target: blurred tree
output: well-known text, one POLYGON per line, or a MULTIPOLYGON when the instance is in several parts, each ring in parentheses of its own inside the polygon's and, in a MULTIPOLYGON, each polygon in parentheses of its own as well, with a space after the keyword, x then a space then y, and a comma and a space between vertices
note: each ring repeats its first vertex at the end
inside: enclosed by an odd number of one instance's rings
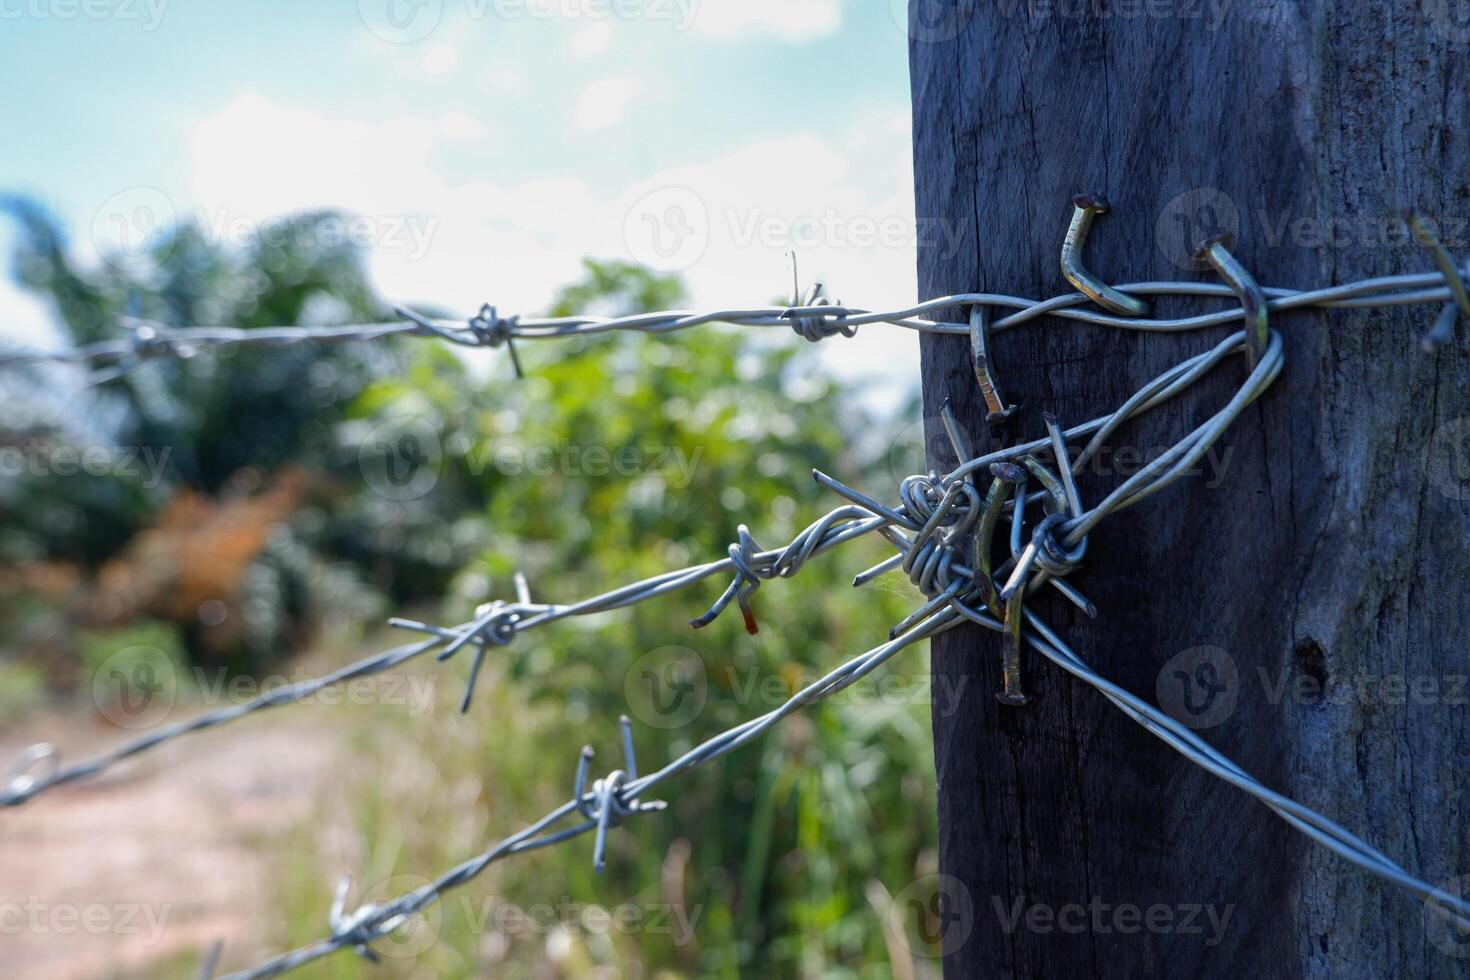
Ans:
MULTIPOLYGON (((85 396, 75 374, 32 372, 0 379, 7 388, 66 392, 42 413, 33 399, 0 401, 0 439, 7 443, 135 445, 168 451, 169 467, 157 486, 119 474, 69 480, 47 472, 0 480, 0 555, 19 566, 69 562, 85 581, 123 579, 147 554, 197 555, 188 583, 163 575, 159 603, 131 606, 103 588, 117 622, 169 620, 188 641, 189 654, 257 669, 302 644, 301 623, 365 616, 386 604, 433 603, 452 619, 505 592, 519 567, 540 599, 563 602, 724 552, 744 521, 765 546, 777 547, 838 502, 809 478, 813 466, 871 485, 891 485, 880 424, 818 368, 810 347, 780 336, 710 326, 671 338, 617 334, 521 346, 528 378, 510 381, 502 352, 459 352, 429 341, 242 349, 150 361, 85 396)), ((680 780, 672 814, 635 821, 615 835, 609 875, 595 877, 578 847, 516 859, 494 876, 495 900, 534 908, 567 895, 579 903, 636 904, 664 925, 572 938, 563 972, 606 961, 628 975, 913 976, 905 946, 884 925, 880 881, 896 892, 921 873, 934 836, 926 663, 912 655, 826 705, 787 721, 763 741, 680 780), (677 942, 669 930, 682 914, 696 925, 694 941, 677 942)), ((614 753, 618 714, 631 713, 646 768, 776 704, 844 659, 880 642, 916 596, 896 575, 853 591, 850 576, 886 554, 872 541, 813 560, 793 583, 771 582, 753 598, 760 633, 747 636, 737 612, 696 633, 688 625, 727 584, 713 580, 653 603, 538 631, 493 654, 468 717, 451 712, 459 694, 444 682, 443 708, 425 721, 382 709, 353 738, 374 765, 351 809, 365 849, 363 871, 380 877, 440 870, 566 797, 577 749, 589 740, 614 753)), ((9 202, 25 233, 15 264, 20 280, 50 300, 75 343, 116 335, 125 310, 162 322, 245 326, 384 318, 354 249, 322 247, 310 228, 328 215, 302 215, 252 248, 227 250, 193 227, 176 228, 143 262, 77 269, 54 222, 33 204, 9 202)), ((491 955, 484 921, 448 912, 440 940, 417 960, 389 961, 389 972, 478 977, 496 961, 528 976, 551 954, 545 934, 513 934, 491 955)), ((626 263, 586 261, 582 277, 558 293, 551 313, 624 313, 684 304, 681 282, 626 263)), ((280 875, 283 943, 317 938, 323 876, 301 867, 323 840, 313 831, 280 875)), ((29 592, 28 615, 52 626, 75 619, 29 592)), ((350 956, 316 968, 320 976, 357 975, 350 956)), ((107 653, 108 633, 84 635, 89 661, 107 653)))
MULTIPOLYGON (((367 611, 357 573, 330 549, 337 501, 360 491, 329 479, 344 407, 373 380, 404 370, 400 341, 311 344, 206 351, 190 358, 154 358, 92 390, 76 370, 41 367, 0 377, 0 441, 36 464, 0 478, 0 555, 15 565, 64 562, 79 569, 80 591, 61 606, 100 625, 145 613, 176 622, 194 658, 261 667, 292 651, 300 630, 326 610, 367 611), (140 532, 161 524, 188 531, 210 525, 217 545, 244 560, 220 563, 218 550, 189 549, 189 534, 153 535, 140 550, 140 532), (107 451, 112 462, 103 473, 79 475, 49 462, 96 446, 107 451), (279 488, 285 474, 305 474, 285 511, 242 505, 241 500, 279 488), (181 609, 178 596, 198 599, 181 609)), ((166 230, 141 251, 83 268, 75 263, 57 222, 33 201, 0 199, 22 231, 13 264, 17 281, 51 302, 68 339, 79 344, 125 335, 119 320, 125 313, 163 323, 245 327, 382 320, 391 313, 368 284, 360 248, 321 231, 342 218, 330 212, 299 213, 268 225, 243 249, 222 245, 192 223, 166 230)), ((407 546, 420 533, 442 534, 455 519, 452 512, 402 514, 377 510, 373 536, 373 584, 401 599, 435 596, 470 551, 443 546, 426 553, 407 546)), ((20 640, 60 633, 56 616, 42 616, 20 640)))

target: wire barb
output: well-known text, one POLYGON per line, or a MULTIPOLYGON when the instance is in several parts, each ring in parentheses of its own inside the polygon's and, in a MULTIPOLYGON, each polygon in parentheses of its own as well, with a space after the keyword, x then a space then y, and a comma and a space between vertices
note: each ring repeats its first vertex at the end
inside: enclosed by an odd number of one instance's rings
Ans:
POLYGON ((824 307, 842 308, 841 302, 830 298, 826 295, 824 282, 816 281, 803 293, 800 287, 796 251, 785 252, 792 281, 789 306, 783 315, 790 320, 793 331, 799 336, 811 343, 839 334, 851 338, 855 333, 857 328, 840 322, 840 318, 819 312, 824 307))
POLYGON ((20 804, 46 787, 59 774, 61 758, 59 750, 52 743, 42 742, 26 747, 12 764, 0 793, 0 806, 20 804))

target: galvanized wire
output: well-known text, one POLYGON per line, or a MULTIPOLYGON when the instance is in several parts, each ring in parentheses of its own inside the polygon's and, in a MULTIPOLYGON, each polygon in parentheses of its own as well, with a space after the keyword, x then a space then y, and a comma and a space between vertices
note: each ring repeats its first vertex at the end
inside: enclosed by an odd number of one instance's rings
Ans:
MULTIPOLYGON (((224 725, 261 710, 307 699, 327 686, 388 671, 435 650, 440 660, 448 660, 466 645, 475 645, 476 666, 472 669, 462 709, 467 710, 480 663, 488 647, 505 645, 521 632, 563 619, 615 610, 653 599, 719 574, 735 572, 737 585, 753 574, 755 584, 764 578, 791 575, 813 556, 877 528, 883 521, 858 507, 846 506, 834 509, 795 536, 787 547, 761 552, 742 525, 742 545, 732 546, 731 557, 669 571, 572 604, 532 603, 523 579, 518 576, 518 602, 493 602, 482 606, 473 620, 448 629, 405 619, 390 619, 392 626, 431 634, 430 638, 378 653, 324 675, 271 690, 251 700, 153 731, 112 751, 69 767, 62 767, 56 747, 43 743, 28 748, 16 761, 0 791, 0 807, 20 805, 50 788, 96 776, 116 764, 183 736, 224 725)), ((714 616, 729 601, 717 601, 714 616)), ((714 617, 708 613, 699 620, 706 622, 714 617)))
MULTIPOLYGON (((898 506, 887 506, 821 473, 818 481, 854 502, 813 525, 786 549, 744 567, 731 555, 737 578, 724 603, 755 575, 757 581, 800 566, 794 555, 811 554, 835 543, 832 528, 843 540, 878 531, 894 545, 897 555, 878 569, 902 567, 930 599, 895 629, 889 641, 849 660, 801 690, 775 709, 716 735, 649 775, 638 777, 628 718, 622 718, 625 767, 585 788, 590 749, 584 749, 572 798, 534 823, 421 888, 344 916, 340 889, 330 936, 231 977, 240 980, 277 976, 346 947, 372 957, 371 943, 403 925, 449 890, 466 884, 491 864, 511 854, 556 844, 595 830, 594 864, 601 870, 607 831, 627 817, 662 807, 639 799, 667 780, 740 748, 795 712, 855 684, 911 644, 969 621, 1004 634, 1012 627, 985 607, 987 591, 976 571, 957 557, 980 514, 980 500, 970 478, 985 457, 967 460, 955 473, 919 475, 905 481, 898 506)), ((1265 786, 1181 723, 1092 670, 1036 613, 1024 608, 1024 641, 1070 674, 1097 689, 1129 717, 1193 763, 1264 803, 1288 824, 1355 865, 1407 891, 1462 927, 1470 927, 1470 902, 1429 885, 1332 820, 1265 786)), ((1143 480, 1130 481, 1091 511, 1083 509, 1069 480, 1063 492, 1070 504, 1071 526, 1086 533, 1086 515, 1111 513, 1179 479, 1187 468, 1179 464, 1212 445, 1243 406, 1259 395, 1280 370, 1280 337, 1273 336, 1267 352, 1227 407, 1176 445, 1143 480)), ((1177 388, 1180 378, 1195 376, 1200 364, 1219 362, 1206 356, 1165 373, 1094 431, 1110 430, 1141 406, 1177 388)), ((1064 437, 1047 440, 1058 472, 1068 466, 1064 437)), ((1019 490, 1011 512, 1016 527, 1024 523, 1027 496, 1019 490)), ((463 638, 485 628, 483 619, 442 634, 463 638)), ((1243 333, 1220 344, 1226 354, 1246 350, 1243 333)), ((1039 479, 1049 476, 1035 455, 1026 460, 1039 479)), ((756 555, 748 533, 736 547, 756 555)), ((969 455, 952 430, 960 458, 969 455)), ((1071 568, 1053 567, 1052 575, 1063 576, 1071 568)), ((1017 458, 1018 449, 992 460, 1017 458)), ((1037 528, 1048 526, 1050 515, 1037 522, 1037 528)), ((875 577, 864 572, 855 585, 875 577)))
POLYGON ((1463 927, 1470 927, 1470 903, 1433 888, 1334 822, 1266 787, 1169 716, 1097 674, 1023 602, 1047 583, 1093 615, 1093 605, 1064 579, 1084 560, 1088 532, 1103 520, 1178 481, 1280 374, 1284 363, 1282 337, 1267 326, 1268 313, 1304 308, 1351 309, 1439 303, 1445 310, 1425 341, 1442 342, 1470 307, 1462 275, 1435 241, 1419 241, 1435 251, 1439 273, 1382 277, 1311 291, 1259 287, 1237 264, 1214 263, 1227 283, 1150 282, 1105 286, 1064 255, 1064 272, 1082 290, 1041 301, 995 293, 959 293, 881 314, 843 306, 815 286, 789 306, 713 311, 671 311, 622 317, 504 318, 488 305, 466 322, 430 320, 403 309, 400 322, 331 327, 183 328, 131 319, 130 337, 66 351, 0 351, 0 364, 58 360, 103 368, 92 380, 108 380, 149 358, 233 345, 368 340, 395 335, 432 336, 466 346, 506 346, 521 371, 513 343, 622 331, 664 334, 716 321, 751 327, 786 326, 810 342, 879 322, 921 332, 975 336, 977 314, 983 331, 1005 330, 1045 315, 1123 329, 1173 333, 1246 321, 1246 328, 1164 372, 1111 413, 1065 430, 1048 417, 1048 437, 979 456, 969 453, 955 425, 948 426, 960 466, 948 474, 919 474, 904 480, 892 508, 819 472, 816 479, 852 502, 823 516, 782 549, 763 551, 743 525, 726 559, 675 570, 567 606, 533 602, 524 579, 517 577, 517 600, 488 603, 467 623, 445 628, 401 619, 392 623, 431 635, 315 679, 163 729, 81 765, 63 769, 52 746, 34 746, 23 753, 0 795, 0 806, 21 803, 47 788, 95 775, 113 764, 176 738, 308 696, 326 685, 386 670, 435 649, 441 661, 474 646, 465 710, 488 649, 509 644, 522 631, 564 618, 613 610, 657 597, 717 574, 734 573, 728 588, 693 626, 702 626, 737 602, 752 633, 757 627, 750 599, 765 579, 794 575, 808 559, 846 541, 877 531, 895 547, 896 556, 857 576, 855 585, 900 568, 928 599, 891 632, 889 641, 846 662, 772 711, 729 729, 646 776, 638 776, 629 721, 623 720, 625 767, 586 787, 590 748, 581 755, 572 799, 434 882, 390 901, 346 912, 347 882, 340 888, 329 919, 332 935, 235 977, 273 977, 347 947, 373 958, 371 944, 501 858, 595 832, 594 863, 601 869, 608 831, 628 817, 664 807, 639 798, 663 782, 749 743, 790 714, 854 684, 912 643, 969 621, 1002 633, 1007 703, 1022 704, 1018 656, 1022 642, 1101 692, 1127 715, 1191 761, 1263 802, 1292 826, 1354 864, 1408 891, 1463 927), (1083 505, 1072 478, 1123 423, 1180 394, 1237 351, 1248 359, 1248 377, 1225 406, 1089 509, 1083 505), (1240 306, 1183 318, 1153 318, 1139 296, 1236 297, 1240 306), (1006 509, 1011 514, 1010 557, 997 570, 990 567, 991 534, 1006 509), (951 306, 972 308, 970 325, 921 318, 951 306), (983 503, 977 477, 988 469, 995 480, 983 503), (1090 439, 1075 461, 1066 456, 1067 441, 1090 439), (1078 307, 1088 302, 1144 315, 1121 315, 1078 307), (987 324, 991 307, 1017 311, 987 324), (1041 502, 1042 514, 1028 523, 1026 509, 1041 502), (1028 494, 1030 478, 1043 488, 1028 494))
MULTIPOLYGON (((1233 324, 1245 316, 1241 306, 1180 318, 1128 317, 1080 307, 1091 300, 1083 292, 1071 292, 1040 300, 999 293, 962 293, 936 298, 901 309, 877 312, 839 305, 809 290, 801 305, 651 312, 618 317, 582 316, 542 318, 502 317, 488 304, 467 320, 427 318, 399 306, 400 319, 391 322, 325 326, 280 326, 249 328, 217 326, 175 327, 136 317, 120 318, 129 335, 70 349, 44 350, 14 347, 0 350, 0 366, 47 362, 79 364, 102 368, 90 382, 107 381, 148 360, 165 356, 186 357, 210 348, 372 340, 395 336, 436 338, 466 347, 508 347, 520 372, 513 342, 551 340, 625 331, 653 334, 668 334, 715 322, 747 327, 785 327, 811 342, 839 334, 851 336, 862 326, 884 324, 923 333, 967 335, 968 324, 927 319, 923 316, 949 308, 981 306, 1015 309, 991 325, 992 332, 1006 330, 1045 315, 1088 324, 1148 332, 1179 332, 1233 324)), ((1378 277, 1321 289, 1264 288, 1270 313, 1304 308, 1353 309, 1454 303, 1456 279, 1437 272, 1378 277)), ((1148 281, 1118 285, 1120 291, 1134 295, 1236 299, 1236 293, 1220 282, 1148 281)))

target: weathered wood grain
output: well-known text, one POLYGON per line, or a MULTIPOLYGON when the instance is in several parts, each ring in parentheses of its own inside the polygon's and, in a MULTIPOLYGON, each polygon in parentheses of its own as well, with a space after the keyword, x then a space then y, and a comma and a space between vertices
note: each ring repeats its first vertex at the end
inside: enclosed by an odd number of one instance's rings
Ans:
MULTIPOLYGON (((1454 21, 1454 3, 1129 3, 1091 4, 915 0, 910 11, 916 205, 920 220, 949 222, 959 248, 940 235, 920 245, 920 298, 978 289, 1041 297, 1066 289, 1057 261, 1073 193, 1104 193, 1114 208, 1093 227, 1088 262, 1110 281, 1208 277, 1182 268, 1186 247, 1219 224, 1238 232, 1238 254, 1265 285, 1301 286, 1431 268, 1393 219, 1410 202, 1443 219, 1444 234, 1463 257, 1470 206, 1470 20, 1454 21)), ((1283 315, 1288 365, 1272 392, 1242 415, 1202 477, 1179 484, 1100 527, 1076 582, 1103 610, 1095 623, 1051 595, 1038 605, 1082 656, 1130 689, 1153 698, 1165 663, 1189 647, 1220 647, 1239 670, 1233 712, 1202 734, 1266 783, 1334 817, 1431 882, 1470 872, 1470 843, 1461 805, 1470 786, 1470 605, 1465 584, 1470 573, 1470 334, 1433 356, 1416 345, 1438 310, 1283 315)), ((1432 941, 1419 904, 1330 856, 1252 800, 1191 766, 1095 694, 1032 654, 1026 661, 1034 702, 1021 710, 997 705, 999 638, 962 628, 933 643, 935 679, 970 678, 960 712, 934 712, 942 870, 961 880, 974 908, 969 938, 946 956, 946 977, 1453 977, 1470 970, 1432 941), (1122 933, 1114 916, 1007 928, 1016 901, 1061 912, 1069 903, 1173 909, 1173 925, 1122 933), (1181 919, 1196 904, 1231 911, 1221 939, 1203 914, 1189 933, 1181 919)), ((1043 409, 1075 424, 1115 406, 1155 373, 1223 336, 1222 330, 1173 337, 1127 333, 1046 319, 998 337, 996 356, 1005 392, 1024 405, 1021 432, 1040 435, 1043 409)), ((982 405, 962 341, 925 337, 923 371, 929 435, 947 396, 983 445, 982 405)), ((1229 398, 1244 370, 1239 360, 1215 372, 1199 390, 1127 427, 1114 445, 1159 451, 1229 398)), ((1137 465, 1113 455, 1113 471, 1082 476, 1082 493, 1093 501, 1137 465)), ((929 438, 932 464, 952 463, 942 439, 929 438)), ((1166 300, 1165 314, 1198 307, 1166 300)))

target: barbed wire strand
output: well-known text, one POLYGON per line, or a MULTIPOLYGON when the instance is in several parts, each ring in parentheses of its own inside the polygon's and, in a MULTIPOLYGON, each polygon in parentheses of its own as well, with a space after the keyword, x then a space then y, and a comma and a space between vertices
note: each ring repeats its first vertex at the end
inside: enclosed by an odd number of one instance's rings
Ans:
MULTIPOLYGON (((899 507, 853 505, 871 518, 855 524, 866 533, 882 530, 906 562, 906 571, 932 598, 899 626, 889 641, 847 661, 768 712, 718 734, 649 775, 637 778, 628 718, 622 718, 627 768, 597 782, 591 794, 583 792, 589 750, 584 750, 573 799, 430 884, 384 904, 367 906, 343 922, 329 937, 232 976, 231 980, 276 976, 345 947, 370 955, 370 943, 389 934, 452 888, 465 884, 494 862, 513 853, 558 843, 595 829, 599 833, 593 861, 600 871, 606 831, 618 819, 649 808, 637 799, 664 782, 745 745, 794 712, 833 695, 873 672, 907 646, 968 621, 998 632, 1009 630, 1007 623, 970 603, 983 595, 976 571, 958 562, 956 548, 979 516, 979 498, 965 477, 930 475, 909 477, 899 507), (565 830, 547 833, 547 829, 579 812, 588 819, 565 830), (937 560, 914 561, 926 553, 937 560)), ((1097 689, 1129 717, 1193 763, 1264 803, 1288 824, 1355 865, 1407 891, 1462 926, 1470 926, 1470 903, 1424 882, 1332 820, 1267 787, 1175 719, 1096 673, 1037 614, 1025 611, 1028 644, 1070 674, 1097 689)), ((1084 528, 1087 515, 1113 512, 1179 479, 1187 468, 1179 463, 1217 439, 1242 405, 1254 400, 1280 371, 1280 336, 1273 333, 1265 356, 1227 407, 1181 442, 1159 466, 1119 488, 1092 511, 1084 511, 1069 482, 1073 524, 1084 528)), ((871 500, 865 494, 817 472, 818 481, 853 501, 871 500)), ((1064 442, 1050 440, 1059 470, 1067 465, 1064 442)), ((1246 351, 1244 332, 1225 341, 1231 351, 1246 351)), ((1155 386, 1173 385, 1171 371, 1155 386)), ((1049 517, 1036 525, 1039 538, 1049 517)))
MULTIPOLYGON (((834 509, 797 535, 787 547, 717 560, 663 573, 572 604, 540 604, 527 601, 487 603, 472 620, 452 629, 430 626, 413 620, 394 618, 388 622, 393 626, 432 634, 430 638, 378 653, 321 676, 272 689, 251 700, 160 729, 88 761, 63 769, 55 747, 43 742, 29 747, 17 759, 0 791, 0 807, 20 805, 51 788, 95 776, 115 764, 183 736, 224 725, 261 710, 304 700, 330 685, 387 671, 437 649, 441 660, 447 660, 472 641, 491 646, 506 645, 518 633, 563 619, 620 609, 658 597, 719 574, 737 570, 737 561, 755 575, 790 575, 813 556, 874 529, 882 521, 855 506, 834 509)), ((461 709, 468 709, 468 694, 461 709)))
MULTIPOLYGON (((41 350, 16 347, 0 349, 0 366, 46 362, 111 365, 115 369, 94 375, 90 384, 110 380, 147 360, 161 356, 186 357, 208 348, 359 341, 399 336, 436 338, 466 347, 508 347, 518 374, 522 371, 513 341, 551 340, 621 331, 666 334, 716 322, 749 327, 787 327, 810 342, 836 335, 852 336, 860 326, 886 324, 923 333, 968 335, 969 324, 921 319, 924 314, 959 306, 1013 308, 1017 311, 992 323, 991 331, 1008 330, 1046 315, 1093 325, 1148 332, 1181 332, 1231 324, 1245 316, 1242 306, 1179 318, 1127 317, 1079 307, 1092 300, 1082 292, 1065 293, 1043 300, 986 292, 952 294, 883 313, 838 305, 821 294, 817 283, 801 305, 706 310, 674 310, 615 317, 583 316, 540 318, 501 317, 489 303, 467 321, 427 318, 401 306, 395 310, 403 318, 393 322, 320 326, 276 326, 252 328, 217 326, 173 327, 137 317, 120 317, 130 336, 69 349, 41 350)), ((1307 308, 1358 309, 1428 304, 1452 304, 1463 289, 1454 276, 1441 272, 1378 277, 1312 290, 1264 287, 1269 313, 1307 308)), ((1121 284, 1115 288, 1129 294, 1186 298, 1237 298, 1232 288, 1217 282, 1147 281, 1121 284)))
MULTIPOLYGON (((503 647, 520 632, 567 618, 620 609, 676 591, 715 575, 738 570, 736 580, 709 612, 691 622, 700 626, 712 620, 739 593, 766 578, 793 575, 809 558, 888 523, 907 526, 902 513, 818 474, 819 484, 848 496, 854 506, 833 510, 803 530, 786 547, 762 552, 742 524, 740 545, 732 545, 730 557, 668 571, 571 604, 489 603, 481 607, 475 619, 448 629, 401 618, 389 619, 390 626, 431 633, 432 639, 378 653, 323 676, 274 689, 254 699, 160 729, 93 760, 62 769, 54 747, 44 746, 39 757, 21 756, 0 791, 0 806, 16 806, 52 787, 94 776, 116 763, 180 737, 234 721, 260 710, 303 700, 332 684, 393 669, 447 642, 437 655, 446 661, 471 641, 503 647), (35 771, 46 762, 46 772, 35 771)), ((1176 396, 1242 346, 1244 334, 1240 331, 1208 350, 1166 370, 1111 414, 1065 430, 1065 438, 1093 437, 1071 468, 1079 473, 1109 435, 1124 422, 1176 396)), ((955 481, 995 462, 1018 458, 1045 448, 1050 440, 1036 440, 979 457, 960 466, 945 479, 955 481)), ((1255 391, 1254 399, 1280 371, 1278 355, 1260 364, 1242 391, 1255 391)), ((1239 403, 1227 419, 1212 418, 1215 439, 1246 402, 1239 403)), ((1130 484, 1146 482, 1165 456, 1131 478, 1130 484)), ((471 677, 461 709, 467 710, 475 679, 471 677)), ((1107 502, 1092 511, 1094 521, 1107 513, 1107 502)), ((1171 481, 1187 470, 1188 465, 1173 467, 1171 481)), ((1201 455, 1209 444, 1196 447, 1201 455)))
MULTIPOLYGON (((638 797, 664 781, 741 747, 792 713, 858 682, 908 645, 968 621, 1008 635, 1005 652, 1025 641, 1068 673, 1096 688, 1131 718, 1196 764, 1263 802, 1296 829, 1356 865, 1402 888, 1463 927, 1470 926, 1470 904, 1422 881, 1335 822, 1264 786, 1182 724, 1091 670, 1022 600, 1048 579, 1055 585, 1082 563, 1088 532, 1107 516, 1133 505, 1181 478, 1279 375, 1284 363, 1282 337, 1267 326, 1269 312, 1310 307, 1357 309, 1439 302, 1446 307, 1425 341, 1442 342, 1467 300, 1460 272, 1412 214, 1408 218, 1420 244, 1434 252, 1440 273, 1382 277, 1311 291, 1262 289, 1220 244, 1215 266, 1227 284, 1148 282, 1113 287, 1084 281, 1080 263, 1063 269, 1085 291, 1038 301, 990 293, 955 294, 883 314, 842 307, 815 284, 798 307, 795 285, 791 307, 525 320, 500 318, 488 305, 466 324, 427 320, 401 308, 406 323, 323 328, 172 328, 134 319, 130 338, 66 352, 0 352, 0 363, 46 360, 113 363, 120 371, 159 353, 186 355, 200 346, 359 339, 411 332, 472 346, 508 346, 520 374, 512 342, 627 330, 662 334, 717 320, 747 326, 788 326, 810 342, 879 322, 927 332, 970 334, 970 325, 916 319, 949 306, 1017 308, 988 329, 1007 329, 1043 315, 1120 328, 1159 332, 1190 330, 1246 320, 1248 328, 1164 372, 1111 413, 1066 431, 1048 415, 1048 438, 972 458, 954 424, 946 424, 961 466, 948 474, 913 475, 900 484, 900 505, 892 509, 814 470, 818 482, 853 501, 809 526, 784 549, 763 552, 743 525, 726 559, 672 571, 572 605, 535 604, 519 575, 516 602, 490 602, 468 623, 449 629, 398 619, 393 625, 429 632, 430 637, 237 706, 162 730, 83 765, 62 770, 50 746, 34 746, 21 755, 0 803, 20 803, 46 787, 85 777, 169 739, 304 697, 330 683, 383 670, 437 648, 445 660, 472 643, 478 646, 463 707, 467 706, 486 648, 508 644, 521 630, 569 616, 606 611, 649 599, 721 572, 735 572, 731 584, 695 626, 703 626, 737 601, 752 632, 757 629, 749 600, 764 579, 794 575, 807 559, 838 544, 877 530, 899 553, 856 577, 855 586, 898 567, 929 599, 890 632, 890 641, 848 661, 773 710, 719 734, 649 776, 638 777, 629 720, 622 720, 626 766, 585 789, 590 748, 583 750, 572 800, 429 885, 382 905, 370 904, 346 915, 347 880, 331 910, 332 936, 235 977, 275 976, 347 946, 372 959, 371 944, 502 856, 556 844, 595 830, 594 864, 601 871, 607 832, 624 818, 665 806, 638 797), (1088 510, 1082 506, 1072 477, 1122 423, 1179 394, 1236 351, 1246 354, 1248 378, 1224 407, 1088 510), (1241 307, 1176 319, 1113 315, 1075 307, 1087 302, 1143 314, 1150 307, 1126 294, 1239 298, 1241 307), (1011 557, 991 577, 988 539, 1013 483, 1011 557), (995 478, 984 515, 974 475, 988 466, 995 478), (1039 498, 1045 512, 1025 544, 1025 508, 1039 498), (1077 460, 1067 459, 1066 440, 1091 436, 1077 460), (964 541, 972 539, 973 569, 957 559, 964 541), (549 830, 575 812, 585 821, 563 830, 549 830), (1056 474, 1037 459, 1048 446, 1055 457, 1056 474), (1043 485, 1037 496, 1026 493, 1027 473, 1043 485), (32 770, 49 761, 52 772, 39 777, 32 770)), ((1092 605, 1068 586, 1064 592, 1086 610, 1092 605)))

